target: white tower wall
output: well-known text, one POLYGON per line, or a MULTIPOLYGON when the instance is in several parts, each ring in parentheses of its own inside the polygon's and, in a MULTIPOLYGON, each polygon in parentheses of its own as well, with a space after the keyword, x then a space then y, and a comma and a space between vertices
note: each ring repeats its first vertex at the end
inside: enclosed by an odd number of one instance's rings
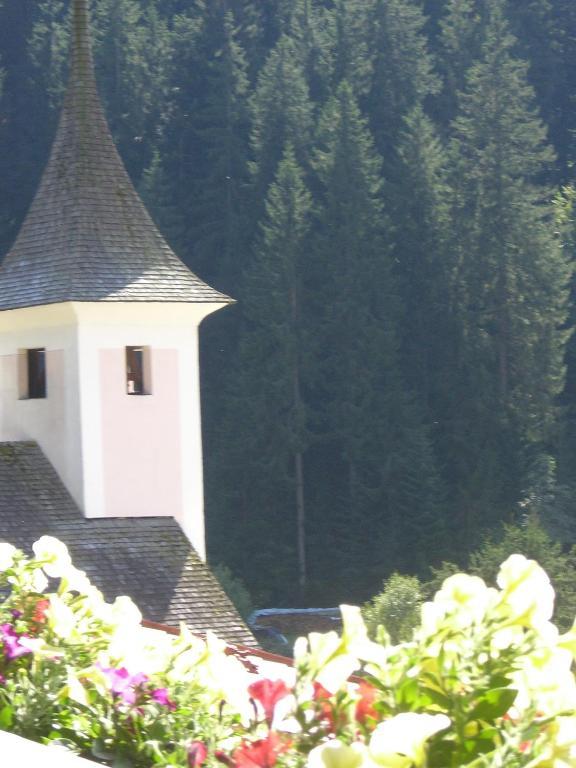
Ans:
POLYGON ((70 303, 0 312, 0 440, 36 440, 87 517, 121 517, 172 516, 177 519, 201 558, 205 556, 203 478, 198 351, 198 326, 205 316, 222 307, 217 303, 70 303), (18 380, 18 350, 45 348, 47 363, 47 398, 32 400, 21 399, 18 380), (149 354, 151 379, 149 395, 129 395, 126 388, 126 348, 130 346, 144 346, 149 354))

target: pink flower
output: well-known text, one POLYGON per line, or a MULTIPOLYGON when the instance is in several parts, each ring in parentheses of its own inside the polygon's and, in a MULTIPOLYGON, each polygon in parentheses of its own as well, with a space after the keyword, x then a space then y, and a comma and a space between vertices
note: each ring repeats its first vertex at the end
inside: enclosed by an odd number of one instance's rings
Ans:
POLYGON ((274 711, 277 703, 282 699, 289 695, 290 691, 283 680, 278 680, 274 681, 267 679, 260 679, 250 685, 248 689, 249 694, 253 699, 261 704, 264 710, 266 720, 270 726, 274 716, 274 711))
POLYGON ((18 635, 10 624, 0 625, 0 640, 2 641, 4 648, 4 652, 6 659, 10 661, 32 652, 30 648, 21 643, 21 639, 28 637, 25 635, 18 635))
POLYGON ((112 694, 120 697, 125 702, 129 704, 134 704, 137 699, 138 693, 136 689, 149 679, 142 673, 130 674, 126 668, 105 668, 100 665, 97 665, 107 679, 112 694))
POLYGON ((188 768, 200 768, 207 757, 207 748, 201 741, 194 741, 189 746, 187 752, 187 762, 188 768))
POLYGON ((165 688, 160 688, 152 691, 151 694, 151 699, 161 705, 166 707, 170 710, 176 709, 176 705, 169 697, 168 690, 165 688))

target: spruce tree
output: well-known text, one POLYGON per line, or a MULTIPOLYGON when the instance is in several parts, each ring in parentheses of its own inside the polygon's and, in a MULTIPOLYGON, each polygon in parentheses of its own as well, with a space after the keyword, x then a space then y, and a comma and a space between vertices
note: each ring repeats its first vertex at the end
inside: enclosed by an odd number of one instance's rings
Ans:
POLYGON ((424 102, 429 96, 438 92, 440 83, 434 69, 434 62, 428 47, 425 31, 426 19, 419 4, 409 0, 370 0, 371 10, 368 17, 368 26, 370 37, 370 53, 373 72, 370 90, 366 103, 377 148, 387 165, 395 150, 404 119, 415 106, 424 102))
POLYGON ((440 20, 439 29, 438 61, 439 69, 443 77, 443 89, 440 100, 442 118, 445 125, 456 116, 458 95, 464 88, 468 70, 480 54, 482 32, 486 10, 485 5, 481 0, 447 0, 445 10, 440 20))
POLYGON ((243 221, 248 212, 243 204, 243 196, 248 184, 247 156, 249 123, 247 104, 248 85, 244 52, 237 41, 237 31, 232 13, 210 8, 203 37, 207 41, 199 47, 207 58, 204 86, 195 105, 193 140, 202 149, 197 166, 191 169, 186 183, 189 188, 191 209, 190 226, 186 235, 194 248, 194 263, 208 281, 215 282, 223 291, 233 291, 239 280, 245 243, 245 232, 243 221))
POLYGON ((55 119, 44 83, 35 66, 28 42, 32 36, 35 20, 36 4, 30 0, 5 0, 0 6, 0 54, 3 70, 3 81, 0 128, 0 252, 4 254, 15 236, 34 195, 49 149, 55 125, 55 119))
POLYGON ((321 368, 316 373, 314 390, 324 403, 321 408, 326 456, 331 457, 333 496, 318 533, 330 542, 329 552, 338 553, 342 577, 341 589, 352 573, 356 586, 375 589, 373 580, 381 577, 383 567, 421 569, 428 556, 434 557, 442 522, 439 512, 439 483, 429 440, 418 407, 406 389, 400 370, 398 348, 399 301, 386 234, 388 225, 381 202, 380 158, 348 84, 343 82, 323 113, 319 131, 319 147, 315 165, 324 190, 311 280, 320 286, 315 299, 317 318, 317 354, 321 368))
POLYGON ((262 199, 274 177, 284 147, 289 144, 293 147, 298 163, 303 167, 307 166, 313 127, 313 112, 299 44, 289 36, 283 35, 271 53, 259 75, 255 91, 251 99, 251 111, 252 123, 251 144, 253 156, 253 175, 254 197, 257 206, 262 199))
POLYGON ((350 84, 357 98, 366 93, 369 88, 372 71, 372 65, 369 48, 371 36, 370 24, 371 20, 372 4, 363 0, 336 0, 332 14, 332 34, 334 38, 333 47, 333 80, 336 85, 345 79, 350 84))
POLYGON ((99 0, 93 6, 92 12, 95 42, 95 59, 99 77, 99 83, 111 130, 118 144, 123 159, 134 181, 139 184, 143 171, 150 163, 157 145, 157 137, 165 118, 167 89, 167 65, 170 55, 170 41, 167 23, 153 5, 145 8, 136 0, 99 0))
POLYGON ((454 373, 452 440, 452 470, 460 491, 463 526, 469 537, 479 525, 489 523, 504 507, 510 509, 519 492, 528 452, 548 439, 555 420, 555 398, 562 389, 564 377, 563 357, 568 333, 563 329, 567 315, 569 263, 554 235, 547 190, 538 184, 538 177, 553 159, 543 126, 534 110, 534 94, 527 82, 527 66, 513 56, 514 38, 510 35, 501 0, 489 0, 489 16, 479 60, 470 69, 465 90, 460 99, 460 113, 454 124, 454 157, 452 231, 457 259, 454 282, 454 300, 462 330, 454 373))
POLYGON ((295 583, 302 599, 307 587, 306 540, 306 480, 304 463, 308 437, 307 409, 304 397, 307 357, 306 351, 307 337, 304 295, 307 251, 305 242, 309 227, 311 200, 292 146, 285 149, 274 180, 266 196, 264 217, 259 227, 253 263, 244 275, 240 297, 244 315, 237 367, 228 384, 227 412, 222 415, 224 433, 218 456, 220 484, 218 519, 215 527, 226 531, 235 552, 228 552, 228 563, 247 566, 237 561, 244 556, 237 548, 248 539, 250 564, 242 571, 249 583, 258 583, 263 573, 279 595, 295 594, 295 583))
POLYGON ((449 395, 455 330, 449 302, 452 276, 451 255, 448 248, 449 222, 448 187, 447 182, 448 160, 446 151, 433 124, 421 107, 417 105, 405 119, 398 146, 398 182, 389 196, 394 206, 391 212, 394 221, 393 254, 403 306, 403 313, 400 329, 403 370, 411 388, 419 395, 430 423, 441 424, 446 406, 445 400, 449 395))

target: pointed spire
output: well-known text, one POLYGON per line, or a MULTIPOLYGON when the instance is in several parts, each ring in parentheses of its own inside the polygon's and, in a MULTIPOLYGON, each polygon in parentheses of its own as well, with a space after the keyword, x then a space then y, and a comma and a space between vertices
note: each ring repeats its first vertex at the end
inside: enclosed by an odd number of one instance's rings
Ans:
POLYGON ((88 0, 73 0, 72 41, 71 66, 71 72, 81 81, 94 80, 94 73, 90 29, 90 21, 88 4, 88 0))
POLYGON ((230 299, 204 283, 177 258, 153 223, 131 182, 114 145, 98 94, 92 57, 88 0, 72 0, 72 30, 70 75, 59 125, 49 161, 38 191, 14 245, 0 268, 0 310, 68 301, 191 302, 230 303, 230 299))

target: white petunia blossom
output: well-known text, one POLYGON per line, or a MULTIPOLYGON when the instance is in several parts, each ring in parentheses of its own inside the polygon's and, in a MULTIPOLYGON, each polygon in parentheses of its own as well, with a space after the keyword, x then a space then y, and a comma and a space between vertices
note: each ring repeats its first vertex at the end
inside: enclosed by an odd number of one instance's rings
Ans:
POLYGON ((65 577, 72 567, 71 559, 67 548, 65 544, 56 538, 48 536, 43 536, 31 546, 33 550, 37 560, 43 563, 43 569, 48 577, 55 578, 65 577))
POLYGON ((344 744, 337 739, 333 739, 314 748, 309 754, 307 764, 308 768, 358 768, 371 763, 365 744, 355 743, 349 745, 344 744))
POLYGON ((408 768, 413 765, 420 766, 425 765, 425 742, 435 734, 448 728, 451 724, 450 720, 446 715, 440 714, 435 715, 415 713, 401 713, 379 724, 372 735, 369 746, 370 756, 378 765, 384 768, 408 768))
POLYGON ((536 628, 549 622, 552 616, 554 607, 554 590, 546 573, 536 561, 527 559, 524 555, 514 554, 507 559, 501 566, 496 582, 502 591, 501 598, 503 607, 510 612, 512 621, 522 625, 536 628))
POLYGON ((17 551, 16 547, 8 543, 0 543, 0 572, 3 572, 11 568, 14 562, 14 556, 17 551))

